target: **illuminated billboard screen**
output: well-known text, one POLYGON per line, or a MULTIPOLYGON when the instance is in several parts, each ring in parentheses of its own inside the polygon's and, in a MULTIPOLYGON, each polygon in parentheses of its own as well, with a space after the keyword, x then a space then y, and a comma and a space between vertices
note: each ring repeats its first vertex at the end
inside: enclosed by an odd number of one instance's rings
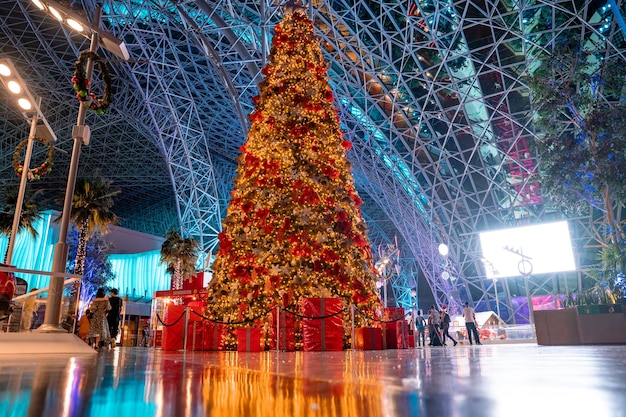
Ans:
POLYGON ((479 233, 486 276, 490 278, 498 278, 513 277, 528 274, 541 274, 557 272, 574 271, 576 268, 568 225, 566 221, 484 232, 479 233))

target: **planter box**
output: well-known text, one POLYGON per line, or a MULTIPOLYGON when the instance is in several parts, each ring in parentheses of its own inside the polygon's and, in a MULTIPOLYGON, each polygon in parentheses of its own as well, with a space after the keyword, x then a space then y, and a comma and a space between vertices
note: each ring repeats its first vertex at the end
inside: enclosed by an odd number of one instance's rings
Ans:
POLYGON ((581 344, 626 344, 626 320, 623 313, 613 313, 610 314, 579 315, 581 344))
POLYGON ((621 304, 609 305, 611 304, 598 304, 600 305, 578 306, 576 307, 578 311, 579 315, 590 314, 601 314, 618 313, 622 313, 623 309, 621 304))
POLYGON ((557 310, 538 310, 533 312, 537 340, 537 344, 542 345, 574 345, 581 344, 578 322, 578 313, 576 308, 568 308, 557 310))
MULTIPOLYGON (((622 313, 600 313, 580 314, 579 308, 566 308, 568 309, 533 311, 537 340, 538 345, 569 345, 592 344, 626 344, 626 316, 622 313)), ((593 308, 588 311, 599 311, 599 309, 593 308)))

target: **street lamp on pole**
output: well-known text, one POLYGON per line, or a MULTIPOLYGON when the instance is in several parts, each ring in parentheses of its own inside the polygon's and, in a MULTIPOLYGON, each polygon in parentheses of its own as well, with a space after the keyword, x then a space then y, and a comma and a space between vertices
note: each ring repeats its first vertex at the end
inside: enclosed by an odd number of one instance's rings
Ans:
POLYGON ((36 99, 33 97, 24 81, 10 59, 6 58, 0 58, 0 80, 14 97, 25 119, 31 122, 31 126, 28 138, 18 194, 12 226, 6 256, 6 264, 11 264, 16 237, 18 233, 24 197, 30 166, 30 161, 32 153, 33 142, 36 136, 51 141, 56 141, 57 137, 49 125, 40 108, 41 102, 40 98, 36 99))
POLYGON ((93 25, 71 9, 53 0, 32 0, 33 4, 42 11, 53 17, 73 30, 81 34, 86 38, 92 40, 94 34, 97 35, 97 43, 124 61, 128 60, 130 57, 129 53, 124 42, 110 33, 99 29, 99 13, 95 17, 93 25))
POLYGON ((529 280, 532 275, 533 271, 532 258, 528 256, 523 254, 523 247, 518 249, 505 246, 503 249, 510 252, 520 256, 521 259, 518 263, 518 271, 524 278, 527 299, 528 311, 528 316, 529 324, 534 334, 535 330, 534 326, 533 309, 532 297, 529 286, 529 280))
POLYGON ((491 278, 493 283, 494 291, 495 295, 496 307, 498 318, 500 318, 500 312, 499 297, 498 293, 497 284, 498 279, 497 278, 498 272, 493 264, 486 258, 482 256, 481 261, 490 272, 491 270, 491 278))
MULTIPOLYGON (((90 128, 85 123, 87 106, 81 103, 79 110, 76 124, 72 130, 73 146, 59 233, 59 240, 55 246, 48 301, 43 323, 38 331, 47 332, 63 331, 60 327, 62 295, 68 252, 67 238, 71 215, 71 210, 82 143, 88 146, 90 138, 90 128)), ((33 0, 33 2, 40 10, 44 11, 66 25, 82 34, 91 41, 85 69, 85 78, 88 85, 90 81, 94 65, 94 55, 100 45, 119 57, 123 60, 129 60, 129 54, 123 41, 109 33, 99 28, 100 16, 100 9, 97 9, 93 25, 70 9, 52 0, 33 0)))

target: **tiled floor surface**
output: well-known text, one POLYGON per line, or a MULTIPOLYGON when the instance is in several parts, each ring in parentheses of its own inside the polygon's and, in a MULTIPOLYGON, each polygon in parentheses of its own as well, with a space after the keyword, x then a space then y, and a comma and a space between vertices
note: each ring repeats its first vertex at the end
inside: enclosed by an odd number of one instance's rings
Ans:
POLYGON ((56 355, 14 356, 0 355, 0 417, 70 416, 196 417, 201 416, 273 417, 278 416, 414 416, 431 417, 454 416, 506 417, 521 416, 581 416, 626 417, 626 346, 541 347, 534 344, 500 344, 496 345, 443 347, 405 350, 328 352, 272 352, 254 353, 216 352, 174 353, 142 348, 122 348, 87 356, 56 355))

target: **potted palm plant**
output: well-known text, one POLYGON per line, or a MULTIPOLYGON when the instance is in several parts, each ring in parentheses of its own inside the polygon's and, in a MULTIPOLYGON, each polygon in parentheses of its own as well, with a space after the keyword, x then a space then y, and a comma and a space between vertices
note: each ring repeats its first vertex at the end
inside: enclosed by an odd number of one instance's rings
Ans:
POLYGON ((165 236, 165 240, 162 245, 161 250, 161 263, 166 263, 167 267, 167 271, 172 277, 171 289, 182 289, 182 284, 184 279, 189 279, 196 274, 196 266, 198 259, 199 242, 195 239, 189 237, 185 238, 176 230, 170 230, 165 236))
POLYGON ((626 321, 623 314, 613 314, 620 309, 624 294, 625 236, 620 208, 626 200, 626 143, 623 139, 623 133, 626 129, 626 104, 620 100, 622 90, 626 85, 626 68, 621 59, 606 58, 602 50, 591 50, 578 39, 564 38, 554 43, 552 54, 541 57, 528 81, 533 105, 536 111, 535 126, 539 134, 535 144, 538 151, 540 183, 543 195, 566 216, 591 216, 602 226, 597 228, 596 241, 586 249, 590 251, 596 250, 596 264, 583 270, 587 281, 593 283, 592 288, 568 296, 564 301, 572 307, 564 310, 535 312, 537 339, 540 344, 599 343, 626 343, 626 321))

